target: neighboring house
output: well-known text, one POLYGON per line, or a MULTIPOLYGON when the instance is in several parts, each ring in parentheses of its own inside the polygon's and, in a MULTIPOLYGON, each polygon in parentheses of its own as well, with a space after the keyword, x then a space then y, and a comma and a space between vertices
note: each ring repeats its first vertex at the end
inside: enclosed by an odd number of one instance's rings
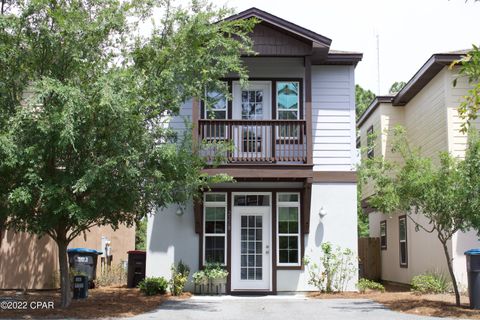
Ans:
MULTIPOLYGON (((228 293, 305 291, 315 289, 308 284, 309 276, 302 259, 307 256, 318 263, 321 243, 329 242, 357 253, 356 176, 354 69, 363 56, 358 53, 341 52, 330 49, 331 40, 323 36, 253 7, 228 19, 242 19, 255 17, 261 20, 252 33, 256 55, 242 58, 251 76, 247 87, 241 87, 235 74, 225 79, 233 96, 231 102, 220 97, 212 110, 204 110, 202 100, 192 99, 184 104, 178 117, 172 119, 169 125, 180 133, 186 130, 183 118, 189 118, 194 124, 194 139, 213 141, 224 140, 232 142, 235 148, 227 155, 228 161, 219 167, 203 169, 208 174, 226 173, 234 177, 237 182, 211 186, 211 191, 204 193, 202 203, 188 203, 184 208, 174 205, 164 209, 159 209, 148 219, 147 248, 147 276, 163 276, 171 279, 171 266, 181 260, 190 266, 192 273, 209 263, 222 263, 229 272, 227 287, 228 293), (215 120, 211 119, 209 112, 215 112, 215 120)), ((347 288, 355 290, 356 273, 347 288)), ((219 96, 214 92, 207 92, 210 97, 219 96)), ((188 289, 193 289, 190 281, 188 289)))
MULTIPOLYGON (((4 230, 0 236, 0 289, 54 289, 59 288, 59 276, 58 249, 56 243, 47 236, 40 238, 36 236, 21 232, 16 232, 8 230, 4 230)), ((127 251, 135 249, 135 227, 129 228, 121 226, 116 230, 106 226, 104 227, 94 227, 85 233, 85 238, 81 235, 73 240, 68 247, 72 248, 81 247, 102 250, 102 236, 108 238, 111 242, 113 260, 111 264, 116 265, 126 262, 128 258, 127 251)), ((97 276, 100 271, 100 258, 99 256, 97 268, 97 276)))
MULTIPOLYGON (((465 51, 434 54, 420 69, 399 93, 394 96, 378 96, 359 119, 357 125, 360 133, 357 146, 367 149, 362 156, 381 156, 393 161, 402 161, 398 155, 391 152, 392 129, 397 125, 405 126, 409 143, 421 148, 422 155, 430 157, 438 164, 440 151, 447 151, 459 158, 464 158, 467 136, 459 131, 462 121, 458 116, 456 109, 469 88, 467 81, 463 78, 458 79, 457 85, 453 87, 453 81, 457 76, 457 69, 449 70, 449 65, 455 60, 459 59, 465 51), (368 139, 370 132, 375 132, 376 139, 368 139)), ((413 276, 428 272, 443 272, 448 275, 447 266, 443 249, 435 234, 429 234, 422 230, 416 232, 414 224, 402 212, 389 216, 370 210, 365 201, 372 193, 372 185, 364 186, 362 197, 365 209, 370 212, 369 217, 370 236, 381 238, 382 280, 409 284, 413 276)), ((453 258, 453 268, 459 283, 465 289, 467 284, 466 264, 464 254, 467 249, 480 247, 480 243, 474 231, 465 233, 457 232, 449 243, 450 254, 453 258)), ((426 222, 426 217, 414 217, 422 222, 426 222)))

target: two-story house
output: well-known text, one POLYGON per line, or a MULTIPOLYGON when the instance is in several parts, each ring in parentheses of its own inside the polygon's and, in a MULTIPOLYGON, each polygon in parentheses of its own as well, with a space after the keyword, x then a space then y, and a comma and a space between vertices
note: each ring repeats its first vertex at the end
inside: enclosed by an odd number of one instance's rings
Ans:
MULTIPOLYGON (((364 157, 381 156, 388 160, 401 162, 401 158, 396 154, 391 152, 392 129, 398 125, 405 127, 409 143, 420 148, 423 156, 431 157, 435 163, 439 161, 439 152, 446 151, 459 158, 464 157, 468 137, 459 130, 463 121, 458 117, 457 110, 463 96, 467 94, 469 86, 465 78, 459 78, 456 87, 452 82, 458 77, 457 69, 450 69, 449 65, 467 51, 434 54, 417 72, 399 93, 393 96, 378 96, 360 118, 357 123, 360 134, 356 145, 366 147, 364 157), (373 138, 368 136, 374 132, 373 138)), ((391 216, 370 210, 365 206, 369 214, 370 237, 380 237, 381 247, 382 280, 409 284, 413 276, 428 272, 442 272, 448 276, 448 271, 443 249, 435 234, 415 229, 414 223, 408 219, 404 211, 391 216)), ((449 243, 449 250, 453 260, 454 271, 458 281, 464 289, 467 285, 467 278, 464 251, 480 246, 476 232, 457 232, 449 243)), ((362 196, 364 204, 373 191, 371 185, 365 185, 362 196)), ((414 218, 423 223, 428 223, 423 216, 414 218)))
MULTIPOLYGON (((183 118, 192 119, 194 130, 194 138, 211 141, 221 140, 233 143, 234 149, 227 155, 228 161, 219 167, 203 169, 208 174, 227 173, 237 182, 212 186, 212 191, 204 193, 202 203, 189 203, 185 208, 176 206, 157 210, 148 220, 147 261, 147 276, 171 277, 171 265, 181 260, 190 266, 193 272, 212 262, 224 264, 229 272, 227 292, 262 292, 301 291, 312 290, 303 261, 305 255, 318 263, 321 243, 326 242, 357 252, 355 114, 354 76, 355 66, 363 56, 357 53, 330 50, 331 40, 321 35, 253 7, 228 19, 243 19, 255 17, 261 21, 255 28, 252 34, 256 56, 244 56, 243 61, 249 71, 248 87, 242 87, 234 75, 225 79, 233 99, 219 99, 214 107, 215 119, 211 119, 202 105, 202 99, 192 99, 182 106, 180 116, 172 119, 169 124, 180 132, 185 129, 183 118)), ((356 274, 348 287, 353 291, 356 281, 356 274)), ((206 93, 213 96, 218 93, 206 93)))

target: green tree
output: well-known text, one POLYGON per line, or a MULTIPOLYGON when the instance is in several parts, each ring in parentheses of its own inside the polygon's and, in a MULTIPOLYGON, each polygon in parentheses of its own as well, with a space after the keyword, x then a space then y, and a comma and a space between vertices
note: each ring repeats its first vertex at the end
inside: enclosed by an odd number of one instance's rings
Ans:
POLYGON ((25 0, 8 7, 0 17, 0 55, 2 62, 0 73, 1 110, 0 139, 0 212, 10 228, 40 235, 48 235, 57 243, 61 278, 62 308, 70 304, 70 285, 66 249, 71 240, 95 225, 110 225, 115 228, 122 224, 131 226, 154 208, 184 202, 212 183, 230 179, 224 175, 210 177, 200 171, 206 164, 200 153, 202 146, 191 140, 189 133, 180 138, 164 126, 169 116, 178 114, 181 105, 190 98, 203 96, 205 87, 221 87, 219 79, 232 72, 238 73, 243 81, 248 76, 241 62, 241 55, 251 53, 251 43, 248 36, 256 22, 252 20, 240 21, 222 20, 232 12, 195 1, 187 9, 176 8, 168 1, 163 1, 161 23, 147 36, 136 36, 137 23, 152 18, 157 1, 77 0, 67 1, 45 0, 25 0))
POLYGON ((406 83, 402 81, 398 82, 394 82, 391 86, 389 90, 389 94, 392 95, 394 95, 401 91, 406 84, 406 83))
POLYGON ((138 250, 146 250, 147 227, 147 219, 145 218, 136 222, 135 242, 135 249, 138 250))
POLYGON ((394 131, 392 151, 399 154, 402 159, 402 165, 387 161, 381 158, 366 159, 359 170, 362 183, 373 183, 374 193, 369 199, 369 205, 381 212, 389 214, 399 211, 405 211, 409 220, 414 224, 416 229, 435 234, 443 248, 449 272, 455 292, 456 304, 460 306, 460 296, 452 265, 452 258, 448 250, 448 242, 456 232, 466 230, 472 227, 479 231, 480 221, 479 215, 480 203, 478 196, 480 189, 480 140, 477 134, 472 132, 470 136, 465 159, 459 160, 444 152, 439 154, 439 165, 434 164, 431 158, 422 156, 419 148, 415 148, 409 145, 403 127, 397 127, 394 131), (426 222, 419 222, 419 215, 426 217, 426 222))
MULTIPOLYGON (((471 121, 477 119, 480 108, 480 51, 479 46, 473 45, 473 48, 462 58, 452 63, 450 68, 457 66, 459 67, 459 77, 465 77, 472 88, 468 90, 467 95, 463 97, 463 100, 458 108, 458 112, 461 119, 465 120, 461 128, 462 132, 467 133, 469 125, 471 121)), ((457 79, 456 78, 453 83, 455 87, 457 83, 457 79)))
POLYGON ((375 94, 371 91, 367 89, 363 89, 358 83, 355 87, 356 110, 356 115, 357 119, 359 118, 368 107, 375 98, 375 94))

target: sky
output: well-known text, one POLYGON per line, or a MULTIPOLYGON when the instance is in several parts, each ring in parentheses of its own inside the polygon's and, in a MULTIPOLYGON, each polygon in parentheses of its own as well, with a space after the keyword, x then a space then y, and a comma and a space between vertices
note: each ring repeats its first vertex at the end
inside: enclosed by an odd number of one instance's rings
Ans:
POLYGON ((256 7, 332 39, 331 49, 363 52, 363 61, 356 67, 356 83, 376 93, 386 94, 395 81, 408 81, 421 66, 435 53, 471 48, 472 44, 480 44, 480 2, 460 0, 318 0, 289 0, 212 0, 217 6, 226 5, 233 8, 238 12, 252 7, 256 7), (380 69, 380 92, 378 92, 377 61, 377 33, 379 37, 380 69))

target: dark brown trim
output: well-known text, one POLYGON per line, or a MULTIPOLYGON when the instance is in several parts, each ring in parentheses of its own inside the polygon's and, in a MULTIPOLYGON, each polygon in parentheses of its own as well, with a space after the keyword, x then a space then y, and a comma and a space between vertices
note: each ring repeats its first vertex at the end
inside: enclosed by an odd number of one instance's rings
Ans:
POLYGON ((307 160, 307 164, 313 164, 313 151, 312 128, 313 117, 312 108, 312 87, 311 64, 311 56, 306 56, 304 60, 305 68, 305 108, 306 130, 306 138, 307 160))
POLYGON ((381 250, 387 250, 388 244, 388 237, 387 226, 387 222, 386 220, 382 220, 381 222, 380 220, 380 244, 381 250), (381 232, 382 228, 382 225, 384 225, 385 231, 385 245, 382 245, 382 236, 381 232))
POLYGON ((277 293, 276 291, 252 290, 239 290, 235 291, 231 291, 230 294, 230 295, 235 296, 257 296, 276 295, 277 293))
POLYGON ((354 171, 314 171, 313 174, 313 182, 332 183, 356 183, 357 181, 357 173, 354 171))
POLYGON ((325 47, 330 47, 332 40, 326 37, 307 29, 302 27, 283 19, 264 11, 254 7, 251 8, 226 18, 225 20, 229 21, 234 20, 247 19, 255 17, 264 22, 265 23, 272 25, 283 30, 297 37, 300 37, 307 40, 315 42, 320 46, 325 47))
POLYGON ((227 174, 235 178, 277 178, 311 178, 313 174, 311 167, 302 168, 300 166, 296 168, 288 167, 281 165, 268 165, 260 166, 259 168, 254 165, 245 164, 243 167, 230 167, 208 168, 202 170, 202 172, 210 175, 214 175, 218 174, 223 173, 227 174))
POLYGON ((203 201, 199 200, 194 200, 194 206, 193 206, 195 222, 195 232, 198 234, 202 234, 203 226, 203 201))
POLYGON ((193 126, 192 127, 193 132, 192 133, 192 139, 195 143, 193 145, 198 142, 199 126, 198 128, 200 112, 199 109, 199 99, 197 98, 193 98, 192 103, 192 122, 193 126))
POLYGON ((231 292, 231 274, 232 270, 231 266, 232 248, 231 232, 232 220, 232 201, 231 197, 232 193, 231 191, 227 191, 227 246, 227 272, 228 270, 227 283, 226 291, 229 295, 231 292))
POLYGON ((398 217, 399 242, 399 264, 401 268, 408 268, 408 238, 407 221, 407 217, 406 215, 402 215, 398 217), (400 237, 400 220, 401 220, 404 219, 405 221, 405 245, 406 243, 405 253, 406 263, 402 264, 401 261, 401 256, 400 237))

